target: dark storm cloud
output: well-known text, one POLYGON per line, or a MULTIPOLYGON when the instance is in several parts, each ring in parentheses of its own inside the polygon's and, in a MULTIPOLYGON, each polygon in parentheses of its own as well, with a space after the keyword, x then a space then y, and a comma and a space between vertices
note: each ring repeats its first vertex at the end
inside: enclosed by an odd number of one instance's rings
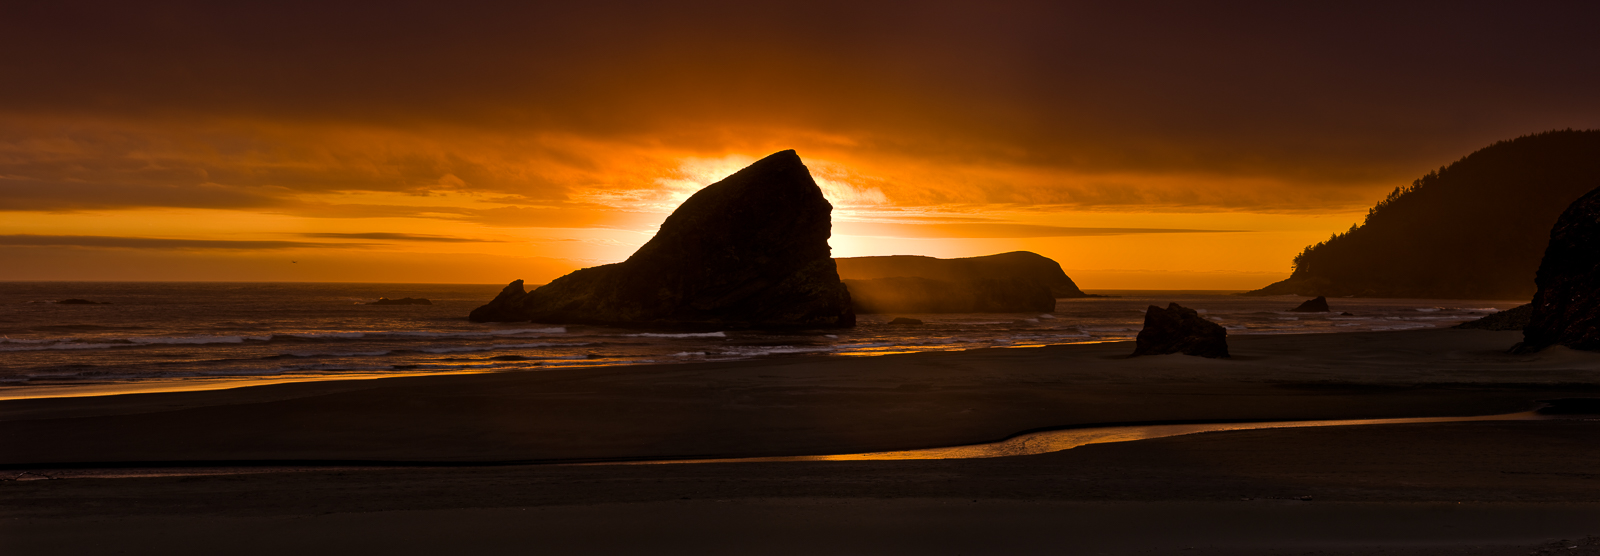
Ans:
MULTIPOLYGON (((468 188, 559 199, 573 188, 650 186, 649 179, 607 177, 619 169, 649 162, 615 147, 715 154, 779 148, 806 132, 842 138, 827 155, 904 166, 986 166, 1047 172, 1242 177, 1272 182, 1189 197, 1124 186, 1114 195, 1068 183, 1001 186, 889 182, 883 189, 896 202, 1034 202, 1225 205, 1246 208, 1344 197, 1324 191, 1412 177, 1494 141, 1553 127, 1600 127, 1600 45, 1591 28, 1600 11, 1594 3, 1382 3, 1188 2, 814 3, 758 6, 751 3, 375 3, 17 2, 0 10, 0 62, 11 85, 0 89, 0 127, 8 127, 0 173, 50 184, 84 184, 73 194, 37 193, 33 201, 0 200, 0 207, 42 206, 100 193, 106 203, 128 203, 113 192, 127 184, 337 190, 409 191, 451 186, 450 175, 468 188), (392 144, 328 139, 323 129, 379 129, 405 137, 445 135, 479 141, 392 144), (507 169, 523 150, 513 142, 532 133, 576 139, 570 145, 534 148, 532 169, 507 169), (235 121, 276 122, 286 131, 263 135, 235 121), (76 136, 59 129, 67 120, 92 122, 76 136), (65 138, 77 151, 29 142, 65 138), (150 146, 169 146, 170 157, 143 156, 150 146), (132 131, 104 131, 112 119, 132 131)), ((186 201, 244 207, 282 192, 186 201)), ((152 193, 147 203, 183 205, 184 200, 152 193)))
POLYGON ((7 246, 79 247, 94 248, 161 249, 267 250, 288 249, 304 249, 360 247, 369 244, 355 243, 328 243, 285 241, 219 240, 178 239, 160 238, 108 236, 51 235, 13 234, 0 236, 0 245, 7 246))

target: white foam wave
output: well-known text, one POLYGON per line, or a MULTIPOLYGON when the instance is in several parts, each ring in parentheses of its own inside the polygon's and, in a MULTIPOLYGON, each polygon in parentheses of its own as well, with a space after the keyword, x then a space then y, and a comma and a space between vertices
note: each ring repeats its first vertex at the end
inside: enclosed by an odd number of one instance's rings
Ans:
POLYGON ((626 334, 622 336, 629 337, 662 338, 723 338, 727 337, 725 332, 720 332, 697 333, 644 333, 626 334))
POLYGON ((168 344, 175 345, 220 344, 231 343, 235 344, 247 341, 269 341, 272 336, 185 336, 181 337, 139 337, 127 338, 126 341, 133 344, 148 345, 168 344))
POLYGON ((1376 331, 1406 330, 1428 328, 1433 328, 1434 326, 1430 324, 1420 323, 1416 323, 1418 324, 1391 326, 1374 327, 1370 329, 1376 331))
POLYGON ((490 351, 495 348, 491 346, 474 346, 472 347, 454 347, 432 348, 412 348, 413 351, 436 354, 453 353, 460 353, 490 351))
POLYGON ((829 352, 835 349, 830 347, 812 347, 779 346, 775 347, 739 347, 718 351, 718 355, 754 356, 782 354, 829 352))
POLYGON ((280 355, 299 357, 367 357, 388 355, 394 353, 394 350, 387 350, 383 351, 357 352, 338 352, 328 353, 306 352, 280 352, 280 355))
POLYGON ((588 346, 594 344, 588 342, 578 343, 540 342, 536 343, 510 344, 495 344, 491 347, 495 349, 522 349, 546 347, 571 347, 588 346))
POLYGON ((0 346, 0 352, 40 351, 51 350, 79 350, 112 348, 120 346, 125 346, 128 344, 99 344, 77 343, 63 343, 61 344, 9 347, 0 346))
POLYGON ((368 336, 389 337, 411 337, 436 338, 510 336, 524 334, 559 334, 566 333, 567 329, 563 327, 551 327, 549 328, 514 329, 483 331, 439 332, 431 331, 400 331, 368 332, 368 336))

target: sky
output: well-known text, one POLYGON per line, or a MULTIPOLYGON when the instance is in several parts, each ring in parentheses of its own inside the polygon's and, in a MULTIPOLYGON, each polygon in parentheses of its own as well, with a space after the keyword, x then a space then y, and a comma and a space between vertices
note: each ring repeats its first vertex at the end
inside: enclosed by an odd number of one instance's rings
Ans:
POLYGON ((834 206, 834 256, 911 254, 952 258, 1027 249, 1053 258, 1085 289, 1254 289, 1288 276, 1294 253, 1356 223, 1388 192, 1492 142, 1552 129, 1600 127, 1600 5, 1586 2, 1419 3, 1157 2, 718 2, 70 2, 0 3, 0 280, 154 280, 541 283, 582 267, 624 260, 686 196, 768 153, 796 148, 834 206))

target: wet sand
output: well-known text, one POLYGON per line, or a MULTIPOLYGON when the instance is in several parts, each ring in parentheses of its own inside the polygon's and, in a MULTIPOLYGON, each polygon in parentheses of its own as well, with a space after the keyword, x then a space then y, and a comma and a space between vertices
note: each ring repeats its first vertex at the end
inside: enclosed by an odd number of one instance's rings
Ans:
POLYGON ((1505 413, 1530 409, 1542 398, 1600 397, 1600 355, 1559 349, 1527 357, 1503 354, 1518 335, 1457 329, 1360 334, 1232 338, 1234 360, 1218 361, 1176 356, 1127 359, 1128 344, 986 350, 859 359, 812 359, 282 385, 213 392, 0 402, 0 461, 14 474, 28 469, 68 479, 0 482, 0 553, 85 553, 111 545, 129 553, 306 552, 436 553, 452 545, 475 553, 525 552, 534 547, 553 553, 906 553, 1527 554, 1559 539, 1600 533, 1600 422, 1581 420, 1420 424, 1222 432, 1080 448, 1051 454, 975 460, 572 466, 522 464, 643 458, 824 454, 980 443, 1039 428, 1108 423, 1408 417, 1505 413), (75 475, 134 465, 279 465, 263 473, 110 479, 75 475), (446 462, 450 466, 317 470, 316 464, 388 464, 446 462))

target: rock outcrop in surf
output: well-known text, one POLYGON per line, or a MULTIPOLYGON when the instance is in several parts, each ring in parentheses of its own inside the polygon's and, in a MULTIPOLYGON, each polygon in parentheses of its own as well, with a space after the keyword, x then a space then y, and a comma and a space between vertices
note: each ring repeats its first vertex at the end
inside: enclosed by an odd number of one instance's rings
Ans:
POLYGON ((1535 278, 1538 289, 1533 298, 1529 324, 1524 329, 1524 341, 1513 348, 1516 353, 1535 352, 1555 344, 1583 350, 1600 350, 1600 189, 1596 189, 1574 202, 1560 217, 1550 232, 1548 244, 1535 278))
POLYGON ((1388 197, 1375 205, 1360 225, 1307 248, 1293 259, 1294 273, 1287 279, 1250 293, 1260 295, 1349 296, 1478 299, 1529 299, 1535 292, 1534 277, 1551 228, 1566 207, 1600 183, 1600 130, 1547 132, 1496 143, 1421 178, 1408 187, 1395 189, 1388 197))
POLYGON ((1087 297, 1054 261, 1032 252, 1020 251, 986 256, 950 259, 906 255, 845 258, 836 259, 840 276, 849 287, 856 313, 958 313, 981 312, 1049 312, 1054 310, 1056 298, 1087 297))
POLYGON ((511 283, 491 302, 473 311, 468 319, 478 322, 530 321, 556 323, 662 326, 708 326, 722 328, 843 327, 855 324, 848 291, 840 281, 829 245, 832 208, 794 150, 786 150, 769 156, 694 194, 667 218, 656 235, 624 262, 581 269, 525 294, 520 280, 511 283))
POLYGON ((1289 311, 1293 312, 1331 312, 1325 296, 1319 296, 1311 300, 1308 300, 1289 311))
POLYGON ((1134 356, 1179 353, 1210 358, 1225 358, 1229 356, 1226 340, 1226 330, 1221 326, 1199 315, 1196 310, 1183 307, 1174 302, 1164 309, 1153 304, 1147 308, 1143 327, 1137 336, 1134 356))

